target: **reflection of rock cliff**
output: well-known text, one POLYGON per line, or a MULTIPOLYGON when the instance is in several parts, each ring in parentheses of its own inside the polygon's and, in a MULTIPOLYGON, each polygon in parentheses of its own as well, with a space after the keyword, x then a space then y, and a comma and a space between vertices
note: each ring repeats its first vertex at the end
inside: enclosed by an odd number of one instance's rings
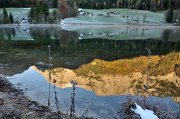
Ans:
MULTIPOLYGON (((60 68, 56 68, 51 71, 52 78, 50 82, 58 87, 64 88, 69 87, 71 87, 71 83, 70 85, 71 80, 75 80, 78 82, 78 86, 92 91, 99 95, 116 95, 125 94, 127 91, 131 83, 129 82, 131 81, 128 77, 112 76, 109 75, 109 76, 104 75, 100 76, 96 76, 93 72, 89 72, 89 74, 87 77, 81 76, 77 76, 72 70, 60 68), (122 80, 125 79, 127 80, 122 80)), ((48 80, 49 75, 49 71, 47 70, 43 72, 39 70, 34 66, 32 67, 39 72, 41 74, 48 80)))
MULTIPOLYGON (((100 74, 98 75, 93 72, 90 71, 86 76, 79 76, 73 71, 68 69, 60 68, 54 68, 56 69, 52 69, 51 73, 52 77, 50 81, 50 82, 58 87, 64 88, 69 87, 71 87, 71 83, 70 85, 71 80, 75 80, 78 82, 78 86, 94 92, 98 95, 103 95, 101 96, 110 95, 114 95, 133 94, 147 95, 146 91, 143 88, 144 83, 145 85, 146 75, 143 75, 139 72, 127 75, 120 75, 100 74)), ((164 97, 168 97, 168 96, 172 97, 175 101, 180 103, 180 78, 173 73, 163 76, 161 76, 151 77, 148 88, 149 95, 164 97)), ((49 71, 47 70, 46 69, 43 73, 40 69, 39 71, 35 66, 32 67, 36 70, 48 80, 49 75, 49 71)))

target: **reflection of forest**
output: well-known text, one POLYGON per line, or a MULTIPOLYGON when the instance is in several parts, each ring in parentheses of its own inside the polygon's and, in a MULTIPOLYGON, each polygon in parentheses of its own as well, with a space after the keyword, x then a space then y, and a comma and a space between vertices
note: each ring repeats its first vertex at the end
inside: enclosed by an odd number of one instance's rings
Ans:
MULTIPOLYGON (((29 33, 34 40, 13 40, 13 38, 16 38, 18 33, 19 29, 15 28, 0 28, 0 48, 1 52, 5 52, 5 54, 0 52, 0 56, 2 56, 5 58, 0 58, 0 63, 8 64, 14 62, 17 66, 21 66, 21 68, 25 66, 21 71, 23 71, 30 66, 35 64, 40 61, 46 63, 48 62, 47 58, 48 54, 47 50, 47 46, 51 43, 52 49, 53 65, 68 68, 76 68, 84 64, 89 64, 92 60, 96 59, 100 59, 108 61, 111 61, 124 58, 128 58, 135 57, 143 55, 147 55, 147 51, 146 48, 150 48, 154 55, 163 55, 173 51, 180 52, 180 43, 177 39, 176 42, 171 42, 172 40, 170 38, 175 31, 167 30, 164 31, 164 35, 161 37, 165 40, 154 39, 140 40, 118 40, 96 39, 90 39, 78 40, 78 33, 65 31, 58 27, 47 28, 47 27, 33 27, 29 29, 29 33)), ((179 31, 177 29, 176 35, 180 35, 178 33, 179 31)), ((22 33, 24 32, 20 30, 22 33)), ((177 38, 179 37, 174 37, 177 38)))
POLYGON ((69 42, 67 41, 82 39, 99 39, 120 40, 140 40, 153 39, 165 41, 179 41, 179 39, 180 29, 175 27, 173 28, 169 28, 143 27, 132 26, 116 27, 115 28, 111 26, 105 27, 101 27, 103 26, 97 27, 93 26, 93 28, 85 26, 75 26, 65 27, 65 31, 64 28, 58 27, 33 27, 21 26, 19 27, 1 27, 0 30, 0 39, 9 40, 26 40, 33 39, 37 41, 46 42, 50 40, 59 40, 63 39, 67 44, 69 42), (75 28, 78 27, 77 29, 75 28))
MULTIPOLYGON (((114 41, 106 40, 94 39, 90 40, 74 41, 75 40, 68 41, 64 39, 65 40, 48 41, 50 42, 44 43, 39 43, 42 41, 19 41, 15 42, 11 41, 0 41, 0 45, 3 46, 1 51, 6 52, 9 54, 15 55, 16 53, 12 54, 14 48, 16 49, 17 53, 20 52, 25 54, 29 54, 28 58, 32 59, 31 58, 30 55, 35 58, 33 59, 38 59, 41 61, 45 61, 46 57, 48 56, 47 51, 47 46, 51 41, 52 47, 52 55, 55 59, 53 60, 59 60, 64 62, 65 60, 72 63, 72 67, 78 67, 84 63, 88 63, 94 59, 101 59, 111 61, 109 60, 114 60, 122 58, 127 58, 134 57, 142 55, 147 55, 147 51, 146 48, 151 48, 153 53, 153 55, 161 55, 166 54, 173 51, 180 51, 180 42, 167 42, 169 41, 164 42, 156 40, 143 40, 137 41, 139 40, 131 41, 114 41)), ((59 66, 58 62, 55 64, 59 66)), ((66 67, 65 63, 63 66, 66 67)), ((10 58, 12 57, 11 55, 10 58)), ((16 58, 19 59, 21 58, 16 58)))
POLYGON ((10 40, 14 38, 15 38, 16 34, 16 32, 15 28, 0 28, 0 40, 10 40))
MULTIPOLYGON (((7 54, 3 57, 6 57, 4 61, 8 64, 8 61, 12 59, 19 60, 20 63, 22 59, 25 62, 30 62, 29 64, 33 65, 37 62, 41 61, 43 62, 47 62, 47 47, 50 43, 52 47, 52 53, 53 59, 55 66, 60 66, 68 68, 77 68, 83 64, 87 64, 94 59, 100 59, 108 61, 124 58, 136 57, 142 55, 147 55, 147 51, 146 48, 150 48, 153 55, 163 55, 173 51, 180 52, 180 43, 177 39, 177 42, 171 42, 170 37, 172 37, 171 30, 166 30, 162 37, 164 40, 153 39, 141 40, 117 40, 95 39, 89 39, 79 40, 77 39, 78 35, 76 32, 72 32, 64 31, 58 27, 56 28, 30 28, 29 34, 30 33, 34 40, 20 40, 14 41, 14 40, 7 40, 7 36, 11 36, 11 39, 16 36, 16 32, 12 28, 7 30, 8 29, 0 29, 0 46, 1 52, 6 52, 7 54), (25 54, 21 56, 17 56, 17 54, 25 54), (1 40, 5 38, 6 40, 1 40), (6 35, 11 34, 12 35, 6 35), (170 33, 170 35, 167 34, 170 33)), ((1 57, 0 61, 4 60, 1 57)), ((175 34, 179 35, 178 33, 175 34)))

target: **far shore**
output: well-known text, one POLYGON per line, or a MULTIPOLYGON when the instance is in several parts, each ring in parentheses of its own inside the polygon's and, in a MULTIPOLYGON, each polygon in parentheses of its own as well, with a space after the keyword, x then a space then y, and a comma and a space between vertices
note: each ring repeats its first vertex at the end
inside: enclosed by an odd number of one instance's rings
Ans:
POLYGON ((95 24, 91 23, 93 24, 88 23, 90 24, 81 23, 83 24, 79 23, 69 23, 63 24, 59 23, 61 24, 0 24, 0 28, 7 27, 58 27, 65 26, 69 26, 76 27, 74 26, 83 27, 89 26, 98 27, 113 27, 111 26, 116 27, 126 27, 124 26, 131 27, 153 27, 164 28, 179 27, 180 27, 179 25, 173 24, 165 24, 167 23, 161 24, 139 24, 133 23, 117 24, 97 24, 93 23, 95 24))

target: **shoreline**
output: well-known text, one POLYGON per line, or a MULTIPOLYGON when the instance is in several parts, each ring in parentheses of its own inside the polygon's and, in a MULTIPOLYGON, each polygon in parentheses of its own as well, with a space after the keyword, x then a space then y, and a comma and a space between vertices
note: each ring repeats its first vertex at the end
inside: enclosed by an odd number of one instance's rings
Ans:
POLYGON ((37 102, 33 101, 24 95, 24 93, 22 89, 18 89, 14 87, 11 83, 7 81, 7 79, 1 73, 0 78, 0 114, 0 118, 24 118, 29 119, 36 118, 40 119, 49 118, 62 118, 66 117, 66 115, 61 113, 56 112, 52 112, 52 111, 49 107, 45 106, 42 105, 37 102))
POLYGON ((117 24, 96 24, 86 23, 88 24, 84 23, 61 23, 59 24, 0 24, 0 28, 11 27, 56 27, 71 26, 73 27, 78 26, 87 27, 91 26, 95 27, 93 26, 100 27, 123 27, 127 26, 125 27, 150 27, 154 28, 152 27, 165 28, 180 28, 180 26, 179 25, 169 24, 139 24, 133 23, 117 24))

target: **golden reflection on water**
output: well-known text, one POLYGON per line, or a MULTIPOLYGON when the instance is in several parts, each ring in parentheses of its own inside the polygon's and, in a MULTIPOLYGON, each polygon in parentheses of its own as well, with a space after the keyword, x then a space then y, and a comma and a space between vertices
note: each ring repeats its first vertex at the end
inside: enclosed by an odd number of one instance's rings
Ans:
MULTIPOLYGON (((82 74, 74 70, 67 69, 59 67, 57 68, 53 68, 51 71, 51 79, 49 82, 56 86, 60 88, 65 88, 73 86, 70 84, 71 80, 75 80, 78 82, 78 86, 85 89, 92 91, 98 95, 102 96, 119 95, 131 94, 134 95, 152 96, 165 97, 172 97, 175 102, 180 103, 180 77, 173 71, 164 75, 160 75, 150 76, 150 79, 149 84, 147 90, 144 89, 144 85, 146 82, 147 75, 142 73, 142 71, 137 71, 129 73, 124 75, 120 74, 109 73, 107 69, 103 69, 107 71, 107 73, 99 73, 95 72, 89 68, 89 64, 90 65, 94 66, 92 67, 98 69, 99 65, 98 63, 100 62, 100 64, 104 62, 104 61, 99 60, 95 60, 90 63, 81 67, 79 67, 79 69, 83 68, 87 70, 84 74, 82 74)), ((37 69, 36 66, 32 66, 32 67, 48 80, 49 72, 48 70, 42 71, 37 69)), ((180 57, 178 56, 179 57, 175 59, 177 60, 171 60, 173 61, 169 63, 172 64, 172 62, 178 63, 180 57)), ((108 62, 112 65, 114 64, 112 62, 108 62)), ((106 64, 107 67, 103 67, 106 68, 110 65, 106 64)), ((126 66, 129 64, 122 64, 126 66)), ((116 69, 117 66, 113 67, 116 69)), ((134 60, 130 60, 133 61, 134 63, 134 60)), ((127 63, 129 63, 128 60, 127 63)), ((154 58, 157 59, 159 58, 154 58)), ((117 62, 119 61, 114 61, 117 62)), ((81 71, 83 70, 78 70, 81 71)))

